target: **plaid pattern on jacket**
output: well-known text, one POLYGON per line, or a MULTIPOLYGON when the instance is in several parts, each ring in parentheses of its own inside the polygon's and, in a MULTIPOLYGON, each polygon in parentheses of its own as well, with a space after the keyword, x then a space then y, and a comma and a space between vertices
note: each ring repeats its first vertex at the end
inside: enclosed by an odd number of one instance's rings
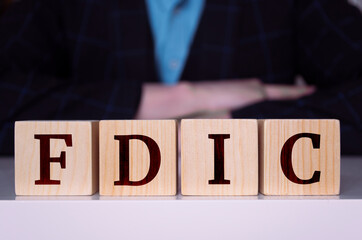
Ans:
MULTIPOLYGON (((129 119, 134 116, 140 99, 142 82, 159 82, 155 68, 153 41, 144 0, 24 0, 13 3, 0 20, 0 153, 12 154, 14 121, 28 119, 129 119)), ((310 96, 291 101, 266 101, 233 112, 234 118, 336 118, 341 120, 342 154, 362 154, 362 136, 362 19, 360 11, 343 0, 207 0, 182 76, 183 81, 219 81, 225 79, 260 78, 264 83, 292 84, 297 75, 301 75, 310 84, 317 85, 318 91, 310 96)))

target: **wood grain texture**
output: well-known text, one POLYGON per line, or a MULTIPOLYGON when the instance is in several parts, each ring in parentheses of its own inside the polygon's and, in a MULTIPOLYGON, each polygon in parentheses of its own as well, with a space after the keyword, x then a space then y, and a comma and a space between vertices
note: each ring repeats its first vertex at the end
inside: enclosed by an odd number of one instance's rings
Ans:
MULTIPOLYGON (((145 195, 175 195, 177 187, 177 143, 176 120, 107 120, 100 122, 100 195, 128 196, 145 195), (137 186, 114 185, 114 182, 119 180, 119 160, 120 156, 119 149, 119 142, 114 139, 114 135, 144 135, 153 139, 157 144, 160 150, 161 160, 160 167, 157 174, 154 179, 145 185, 137 186)), ((150 166, 150 155, 149 150, 144 142, 135 139, 130 141, 129 150, 129 176, 131 181, 139 181, 147 176, 150 166)))
POLYGON ((15 123, 15 191, 17 195, 93 195, 98 189, 98 151, 99 147, 98 142, 98 121, 20 121, 15 123), (60 139, 50 139, 50 157, 58 158, 63 150, 65 153, 66 159, 65 163, 66 167, 62 169, 59 162, 50 163, 50 175, 51 179, 60 180, 60 185, 36 185, 34 182, 40 178, 40 141, 33 137, 37 134, 72 134, 72 147, 67 147, 64 141, 60 139))
POLYGON ((259 140, 260 174, 260 192, 266 195, 335 195, 339 194, 340 188, 340 129, 338 120, 259 120, 259 140), (294 135, 301 133, 310 133, 320 135, 320 144, 319 149, 313 147, 311 138, 301 138, 296 141, 292 149, 292 165, 296 176, 301 179, 311 179, 315 171, 320 171, 320 181, 309 184, 298 184, 290 181, 282 171, 281 162, 281 153, 284 143, 294 135))
POLYGON ((241 120, 235 119, 221 120, 202 120, 190 119, 181 121, 181 191, 183 195, 257 195, 258 191, 258 150, 257 120, 241 120), (214 179, 214 140, 209 138, 209 134, 230 134, 230 138, 224 140, 224 173, 225 179, 230 180, 230 184, 209 184, 209 180, 214 179))

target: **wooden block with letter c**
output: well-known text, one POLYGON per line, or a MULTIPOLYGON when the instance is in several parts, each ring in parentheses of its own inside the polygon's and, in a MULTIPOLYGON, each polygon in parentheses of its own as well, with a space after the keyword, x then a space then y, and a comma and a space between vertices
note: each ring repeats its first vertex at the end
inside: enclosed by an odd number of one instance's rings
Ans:
POLYGON ((258 195, 258 145, 257 120, 239 119, 190 119, 181 121, 181 191, 183 195, 258 195))
POLYGON ((339 194, 340 188, 340 129, 338 120, 310 120, 297 119, 293 120, 259 120, 259 139, 260 173, 260 192, 266 195, 335 195, 339 194))
POLYGON ((105 120, 100 122, 100 195, 127 196, 167 195, 171 196, 176 194, 177 184, 177 130, 175 120, 105 120))
POLYGON ((17 195, 93 195, 98 189, 98 121, 19 121, 15 123, 15 191, 17 195))

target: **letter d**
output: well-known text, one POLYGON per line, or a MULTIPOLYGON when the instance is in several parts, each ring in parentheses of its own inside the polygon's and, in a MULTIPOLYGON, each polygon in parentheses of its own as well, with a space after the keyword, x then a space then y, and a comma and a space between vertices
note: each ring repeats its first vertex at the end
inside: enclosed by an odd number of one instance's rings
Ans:
POLYGON ((149 137, 142 135, 115 135, 114 139, 119 141, 119 180, 114 182, 114 185, 120 185, 139 186, 144 185, 148 183, 154 179, 158 172, 160 167, 161 159, 160 149, 155 141, 149 137), (145 143, 149 151, 150 155, 150 167, 148 172, 144 179, 137 181, 130 181, 129 176, 129 140, 134 139, 140 140, 145 143))

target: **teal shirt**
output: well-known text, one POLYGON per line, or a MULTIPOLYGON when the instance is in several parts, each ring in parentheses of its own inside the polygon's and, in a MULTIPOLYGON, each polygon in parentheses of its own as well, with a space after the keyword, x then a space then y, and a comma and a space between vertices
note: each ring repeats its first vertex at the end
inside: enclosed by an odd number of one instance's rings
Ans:
POLYGON ((175 84, 179 81, 187 59, 190 47, 198 25, 204 6, 205 0, 145 0, 147 6, 149 19, 151 26, 155 46, 155 57, 158 74, 162 82, 169 85, 175 84))

